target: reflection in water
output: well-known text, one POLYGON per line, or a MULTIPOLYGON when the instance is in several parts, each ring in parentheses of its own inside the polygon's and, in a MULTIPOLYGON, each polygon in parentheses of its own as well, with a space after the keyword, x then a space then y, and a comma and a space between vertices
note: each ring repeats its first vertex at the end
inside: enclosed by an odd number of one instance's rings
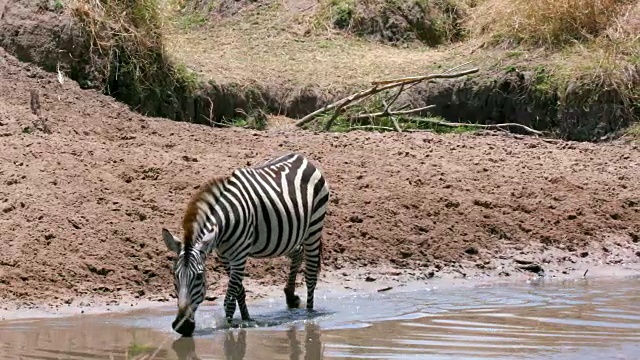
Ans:
POLYGON ((238 336, 238 339, 236 340, 232 331, 229 330, 225 335, 224 348, 224 352, 226 360, 240 360, 244 359, 246 352, 247 343, 246 342, 246 330, 241 329, 238 336))
POLYGON ((222 329, 215 327, 216 309, 204 310, 202 323, 214 325, 199 330, 197 336, 175 340, 178 336, 168 327, 173 317, 173 310, 147 310, 134 313, 25 321, 0 322, 0 359, 147 359, 239 359, 308 360, 350 358, 404 359, 417 357, 433 360, 472 358, 477 360, 512 359, 594 360, 607 359, 637 359, 640 351, 640 281, 636 278, 611 281, 580 281, 568 283, 553 282, 534 286, 519 285, 490 287, 458 288, 441 291, 404 292, 345 297, 336 299, 323 299, 320 305, 325 310, 313 315, 313 320, 303 311, 280 310, 278 305, 255 305, 256 315, 263 325, 258 328, 222 329))
POLYGON ((192 337, 181 337, 173 342, 172 347, 173 351, 175 352, 179 360, 200 360, 196 353, 195 348, 195 343, 192 337))
MULTIPOLYGON (((318 325, 310 323, 305 323, 305 330, 306 334, 305 339, 305 351, 304 360, 322 359, 322 345, 320 337, 320 329, 318 325)), ((291 347, 290 360, 300 359, 299 352, 300 354, 300 346, 295 333, 296 331, 293 326, 288 332, 288 336, 291 342, 291 347), (295 342, 295 348, 297 351, 294 357, 294 340, 295 342)))
MULTIPOLYGON (((297 336, 296 326, 292 326, 286 331, 289 344, 289 360, 314 360, 323 359, 322 352, 322 344, 320 338, 320 330, 319 326, 308 321, 305 325, 305 343, 303 349, 297 336), (304 352, 304 358, 300 356, 304 352)), ((226 330, 223 349, 226 360, 244 360, 247 348, 247 331, 244 329, 240 329, 236 338, 233 330, 226 330)), ((181 337, 173 342, 172 347, 179 360, 200 360, 197 354, 194 338, 190 337, 181 337)))

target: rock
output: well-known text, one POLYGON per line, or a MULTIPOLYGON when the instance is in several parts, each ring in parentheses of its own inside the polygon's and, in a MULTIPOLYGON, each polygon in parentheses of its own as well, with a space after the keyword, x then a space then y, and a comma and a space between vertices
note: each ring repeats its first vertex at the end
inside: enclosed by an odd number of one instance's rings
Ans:
POLYGON ((519 269, 529 271, 534 273, 539 274, 544 272, 543 268, 540 265, 536 264, 530 264, 528 265, 518 266, 519 269))
POLYGON ((514 262, 521 265, 528 265, 533 264, 533 261, 526 260, 520 259, 514 259, 514 262))
POLYGON ((471 246, 464 250, 464 251, 466 254, 471 255, 478 255, 479 253, 478 249, 476 247, 472 246, 471 246))
POLYGON ((351 215, 348 220, 352 223, 362 223, 363 221, 363 220, 360 216, 356 215, 351 215))

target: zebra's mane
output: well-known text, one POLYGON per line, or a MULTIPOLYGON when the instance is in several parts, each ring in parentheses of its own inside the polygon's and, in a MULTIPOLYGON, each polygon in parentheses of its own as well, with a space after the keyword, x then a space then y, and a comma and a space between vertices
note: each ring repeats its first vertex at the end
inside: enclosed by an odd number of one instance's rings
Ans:
POLYGON ((193 245, 192 243, 194 239, 194 227, 193 225, 197 220, 198 215, 201 210, 198 205, 204 198, 205 194, 215 195, 213 194, 220 192, 216 190, 221 188, 229 177, 227 176, 218 176, 220 177, 215 177, 207 181, 207 182, 200 186, 199 190, 193 195, 188 203, 184 213, 183 222, 184 239, 183 241, 185 246, 193 245))

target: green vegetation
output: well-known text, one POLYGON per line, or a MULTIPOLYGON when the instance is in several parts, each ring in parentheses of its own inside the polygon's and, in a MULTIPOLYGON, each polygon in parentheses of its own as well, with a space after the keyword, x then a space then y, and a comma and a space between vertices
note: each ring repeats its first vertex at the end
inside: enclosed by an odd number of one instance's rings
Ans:
POLYGON ((633 140, 638 144, 640 145, 640 124, 637 123, 627 129, 625 135, 633 140))
POLYGON ((55 0, 54 3, 54 10, 59 11, 63 9, 64 7, 64 5, 61 0, 55 0))
POLYGON ((206 23, 207 19, 205 15, 201 13, 187 13, 182 15, 177 18, 177 22, 183 30, 188 30, 195 27, 202 25, 206 23))
MULTIPOLYGON (((443 134, 458 134, 478 131, 479 129, 472 126, 462 126, 456 127, 444 126, 438 123, 446 123, 446 120, 440 117, 406 116, 395 116, 394 118, 402 131, 428 131, 443 134)), ((347 132, 357 130, 377 131, 384 132, 389 131, 393 132, 397 131, 394 122, 391 117, 350 119, 344 116, 338 116, 333 123, 331 130, 337 132, 347 132)), ((315 130, 321 130, 323 125, 327 122, 332 115, 326 115, 318 117, 318 121, 315 130)))
POLYGON ((126 359, 128 360, 141 359, 147 357, 144 355, 151 355, 155 350, 154 346, 147 345, 142 345, 134 342, 134 343, 130 345, 127 349, 127 355, 126 359))
POLYGON ((259 109, 250 111, 251 112, 247 113, 240 109, 237 111, 244 117, 237 117, 229 119, 224 118, 220 125, 227 126, 232 126, 243 127, 248 129, 259 130, 265 130, 269 125, 269 120, 267 115, 263 111, 259 109))

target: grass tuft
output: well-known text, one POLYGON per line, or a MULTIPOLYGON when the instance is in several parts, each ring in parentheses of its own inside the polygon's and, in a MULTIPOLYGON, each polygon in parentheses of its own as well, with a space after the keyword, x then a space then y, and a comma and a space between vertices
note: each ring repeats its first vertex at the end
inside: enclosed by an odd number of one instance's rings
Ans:
POLYGON ((631 139, 632 141, 640 143, 640 123, 639 123, 632 126, 628 129, 626 130, 625 135, 626 137, 631 139))
POLYGON ((335 28, 364 37, 389 43, 400 43, 416 41, 432 46, 454 42, 464 39, 466 35, 466 31, 460 23, 467 14, 471 0, 321 0, 320 7, 315 16, 313 24, 315 28, 335 28))
POLYGON ((141 112, 151 115, 163 115, 176 109, 166 109, 166 103, 175 103, 176 97, 194 91, 198 81, 196 75, 190 72, 182 65, 176 66, 165 53, 163 31, 163 17, 157 0, 75 0, 71 7, 71 13, 83 26, 89 36, 91 60, 103 92, 124 102, 141 112))

